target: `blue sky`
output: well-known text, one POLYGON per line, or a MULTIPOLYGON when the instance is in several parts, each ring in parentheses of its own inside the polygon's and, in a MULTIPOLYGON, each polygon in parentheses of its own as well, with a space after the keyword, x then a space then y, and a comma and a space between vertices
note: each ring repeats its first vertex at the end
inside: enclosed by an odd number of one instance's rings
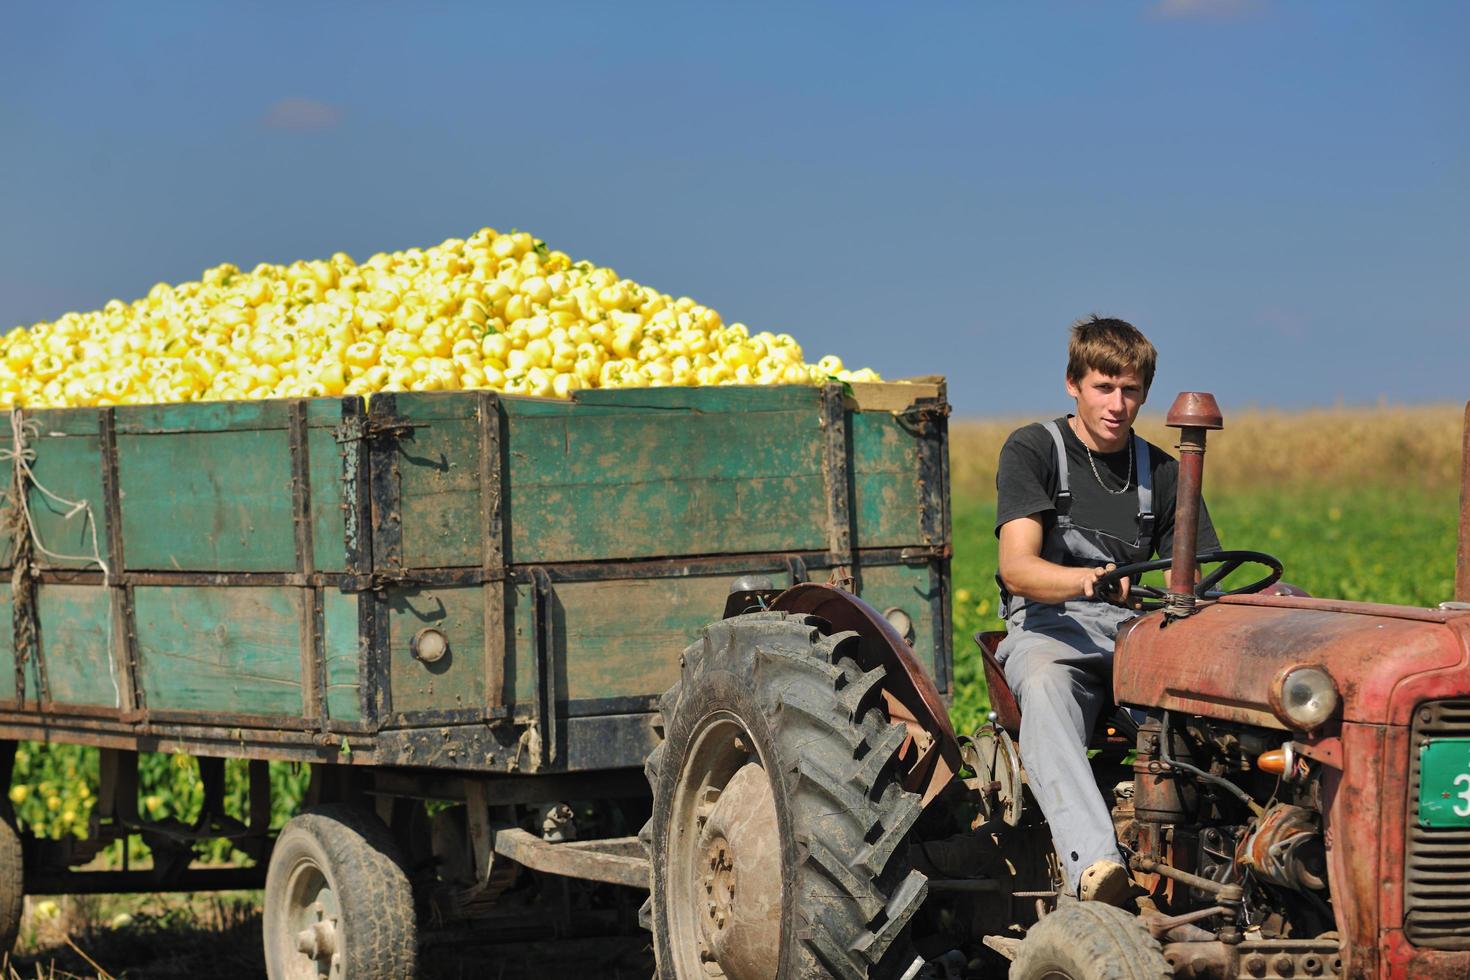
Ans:
POLYGON ((1091 310, 1132 318, 1162 349, 1155 409, 1184 387, 1215 391, 1224 408, 1470 399, 1470 154, 1470 4, 1204 0, 1025 4, 972 3, 136 4, 10 3, 0 13, 0 329, 143 294, 155 281, 182 281, 225 259, 241 264, 427 245, 486 226, 516 227, 666 292, 690 295, 753 327, 792 332, 814 358, 829 351, 893 377, 942 372, 961 414, 1022 415, 1060 409, 1066 324, 1091 310))

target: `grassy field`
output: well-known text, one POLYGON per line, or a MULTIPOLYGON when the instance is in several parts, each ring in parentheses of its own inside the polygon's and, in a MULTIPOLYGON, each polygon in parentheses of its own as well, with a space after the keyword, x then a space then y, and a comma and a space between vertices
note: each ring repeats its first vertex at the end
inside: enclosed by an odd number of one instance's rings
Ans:
MULTIPOLYGON (((1462 411, 1451 406, 1297 413, 1236 413, 1223 432, 1211 435, 1205 475, 1206 496, 1224 545, 1271 552, 1283 560, 1287 579, 1315 595, 1429 606, 1452 596, 1458 507, 1462 411)), ((107 976, 86 966, 63 940, 79 934, 113 972, 134 976, 192 976, 199 961, 219 964, 228 950, 257 956, 259 925, 249 895, 219 903, 140 898, 67 899, 38 911, 34 901, 22 937, 22 976, 107 976), (152 943, 165 943, 183 957, 176 967, 135 968, 152 943), (42 973, 59 961, 62 972, 42 973)), ((958 731, 972 730, 988 708, 982 673, 971 635, 975 630, 1000 628, 996 614, 994 510, 994 465, 1001 443, 1017 422, 954 422, 951 426, 955 662, 954 717, 958 731)), ((63 746, 48 750, 32 744, 21 749, 11 796, 23 821, 50 837, 84 829, 95 789, 96 753, 63 746)), ((196 766, 186 756, 149 758, 142 767, 143 807, 152 816, 192 817, 201 802, 196 766)), ((274 775, 284 802, 277 823, 301 792, 303 776, 284 767, 274 775)), ((1172 431, 1147 418, 1139 428, 1158 445, 1173 446, 1172 431)), ((238 975, 255 975, 255 960, 238 975)), ((8 964, 0 968, 0 980, 9 980, 8 964)))

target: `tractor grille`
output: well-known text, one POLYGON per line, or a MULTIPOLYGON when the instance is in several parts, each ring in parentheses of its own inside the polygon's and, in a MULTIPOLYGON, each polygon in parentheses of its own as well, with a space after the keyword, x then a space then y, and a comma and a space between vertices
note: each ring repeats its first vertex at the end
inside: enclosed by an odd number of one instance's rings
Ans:
POLYGON ((1410 749, 1405 889, 1405 936, 1416 946, 1442 950, 1470 950, 1470 827, 1450 828, 1427 828, 1419 825, 1420 764, 1419 745, 1424 737, 1470 737, 1470 698, 1426 703, 1416 710, 1410 749))

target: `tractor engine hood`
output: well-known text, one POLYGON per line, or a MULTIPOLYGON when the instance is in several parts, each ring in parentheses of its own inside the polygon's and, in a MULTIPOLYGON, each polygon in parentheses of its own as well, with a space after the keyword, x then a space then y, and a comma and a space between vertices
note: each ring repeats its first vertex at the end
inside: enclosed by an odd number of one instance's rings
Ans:
POLYGON ((1294 596, 1243 595, 1227 597, 1191 617, 1165 625, 1162 614, 1154 613, 1128 622, 1118 634, 1114 666, 1114 692, 1117 702, 1288 730, 1271 705, 1273 689, 1286 670, 1314 664, 1330 673, 1341 696, 1340 720, 1369 724, 1408 725, 1415 705, 1421 700, 1470 695, 1470 610, 1445 611, 1294 596))

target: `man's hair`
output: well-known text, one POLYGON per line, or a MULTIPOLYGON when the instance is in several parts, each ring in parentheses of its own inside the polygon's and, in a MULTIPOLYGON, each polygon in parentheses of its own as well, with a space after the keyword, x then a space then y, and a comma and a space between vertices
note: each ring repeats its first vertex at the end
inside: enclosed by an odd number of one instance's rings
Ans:
POLYGON ((1105 375, 1117 376, 1131 369, 1139 374, 1145 395, 1151 386, 1155 371, 1157 358, 1157 350, 1135 326, 1121 319, 1100 317, 1094 314, 1074 322, 1070 329, 1067 376, 1072 383, 1079 384, 1090 368, 1105 375))

